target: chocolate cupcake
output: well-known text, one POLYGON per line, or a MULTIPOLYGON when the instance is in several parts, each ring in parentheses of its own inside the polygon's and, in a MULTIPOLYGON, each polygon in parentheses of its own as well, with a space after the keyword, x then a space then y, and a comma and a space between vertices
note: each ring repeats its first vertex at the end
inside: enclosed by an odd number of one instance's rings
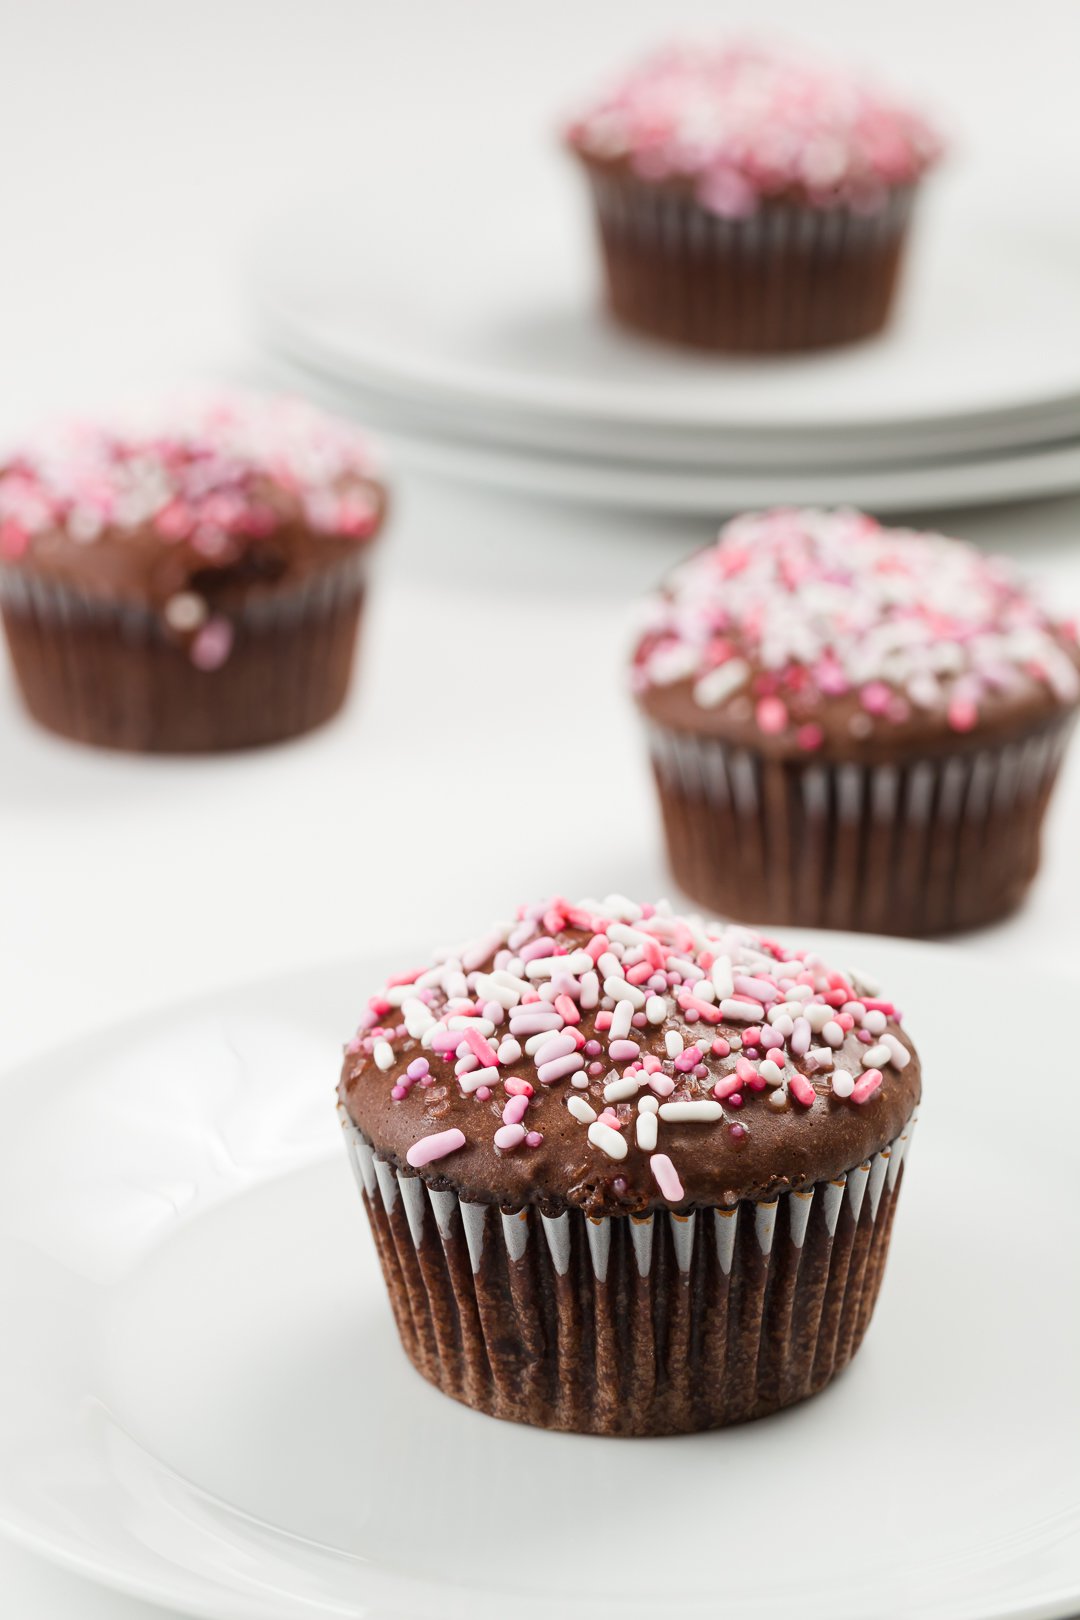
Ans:
POLYGON ((1041 824, 1080 697, 1076 626, 1054 619, 1019 583, 1005 563, 938 535, 885 528, 859 512, 778 510, 735 518, 713 544, 676 570, 653 602, 633 663, 634 690, 648 728, 672 871, 682 890, 710 907, 745 919, 926 936, 986 924, 1018 906, 1038 867, 1041 824))
POLYGON ((437 952, 431 968, 395 977, 372 1001, 345 1059, 338 1093, 341 1120, 404 1348, 419 1371, 447 1394, 492 1415, 556 1429, 615 1435, 674 1434, 753 1419, 816 1393, 848 1363, 864 1336, 879 1289, 920 1088, 920 1067, 894 1005, 863 979, 732 925, 711 924, 613 896, 601 902, 545 901, 457 950, 437 952))
POLYGON ((32 716, 55 733, 99 746, 156 752, 224 750, 269 743, 303 733, 334 715, 343 702, 352 666, 370 545, 383 516, 384 496, 358 432, 295 400, 232 396, 179 404, 156 421, 132 427, 85 424, 64 427, 0 465, 0 602, 6 634, 24 700, 32 716))
POLYGON ((868 337, 884 327, 892 307, 918 184, 941 152, 938 137, 920 115, 850 77, 759 46, 738 43, 713 49, 672 48, 645 61, 584 111, 567 129, 568 144, 584 166, 594 204, 610 309, 619 321, 639 332, 698 349, 754 353, 815 349, 868 337))

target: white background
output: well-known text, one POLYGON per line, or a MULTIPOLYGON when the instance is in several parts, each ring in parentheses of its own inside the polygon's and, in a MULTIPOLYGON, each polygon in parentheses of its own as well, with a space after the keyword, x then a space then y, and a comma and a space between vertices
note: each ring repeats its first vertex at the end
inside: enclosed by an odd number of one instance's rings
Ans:
MULTIPOLYGON (((343 720, 311 739, 262 754, 196 762, 110 758, 48 739, 23 720, 6 667, 0 667, 0 990, 5 1061, 172 997, 312 959, 457 935, 543 890, 656 892, 666 886, 644 760, 620 674, 635 599, 679 553, 704 537, 700 524, 617 519, 540 502, 527 506, 417 479, 395 481, 395 514, 380 555, 356 693, 343 720), (563 762, 557 794, 526 731, 563 762)), ((0 238, 0 431, 14 434, 54 410, 198 376, 259 377, 244 301, 242 263, 262 221, 280 205, 315 188, 360 211, 372 187, 399 189, 402 208, 421 205, 425 185, 451 192, 469 165, 490 169, 494 210, 526 144, 544 142, 564 105, 628 50, 675 32, 776 19, 843 57, 870 62, 947 114, 959 163, 980 162, 997 176, 1006 213, 1012 196, 1075 199, 1080 147, 1075 82, 1080 12, 1067 1, 937 3, 719 6, 590 0, 260 4, 232 0, 23 5, 0 4, 4 226, 0 238)), ((1050 816, 1044 873, 1023 916, 960 946, 1027 964, 1048 958, 1080 972, 1080 750, 1050 816)), ((1080 609, 1080 499, 948 517, 952 531, 1013 553, 1080 609)), ((94 1590, 0 1547, 0 1594, 13 1617, 134 1616, 151 1611, 94 1590)))

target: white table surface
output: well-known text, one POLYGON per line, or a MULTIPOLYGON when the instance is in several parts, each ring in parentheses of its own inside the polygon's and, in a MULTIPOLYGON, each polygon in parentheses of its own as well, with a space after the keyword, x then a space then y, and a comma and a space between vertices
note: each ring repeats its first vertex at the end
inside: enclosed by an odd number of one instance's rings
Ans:
MULTIPOLYGON (((642 746, 620 674, 639 593, 704 534, 699 524, 621 520, 553 505, 523 504, 415 477, 395 480, 395 514, 379 558, 358 681, 345 716, 313 738, 258 754, 198 762, 109 757, 50 739, 23 719, 6 665, 0 665, 0 945, 4 1063, 172 998, 323 957, 451 937, 546 889, 657 893, 667 888, 642 746), (539 795, 512 720, 546 715, 566 731, 568 752, 582 764, 578 784, 560 801, 539 795), (530 658, 547 671, 530 696, 506 673, 530 658), (453 770, 466 731, 478 763, 470 783, 453 770)), ((632 44, 673 28, 661 3, 500 6, 489 0, 277 4, 198 0, 173 8, 128 0, 28 8, 3 0, 0 147, 6 153, 0 430, 9 434, 46 413, 133 386, 167 386, 195 374, 259 378, 236 266, 268 206, 332 175, 375 178, 435 153, 450 184, 455 155, 507 128, 544 129, 564 98, 612 58, 614 18, 632 44)), ((1024 130, 1066 172, 1080 152, 1073 97, 1076 10, 1056 0, 978 9, 978 52, 968 49, 975 8, 918 0, 895 13, 834 2, 814 8, 822 44, 887 64, 953 112, 962 137, 999 166, 1003 188, 1023 175, 1011 110, 1022 101, 1024 130)), ((1074 752, 1049 820, 1043 876, 1021 915, 956 947, 1003 959, 1038 951, 1080 974, 1080 749, 1074 752)), ((1012 553, 1080 610, 1080 499, 949 516, 950 531, 1012 553)), ((100 1591, 0 1542, 0 1594, 17 1620, 144 1620, 161 1611, 100 1591)), ((678 8, 690 27, 716 10, 699 2, 678 8)), ((797 16, 793 1, 777 0, 754 15, 797 16)))

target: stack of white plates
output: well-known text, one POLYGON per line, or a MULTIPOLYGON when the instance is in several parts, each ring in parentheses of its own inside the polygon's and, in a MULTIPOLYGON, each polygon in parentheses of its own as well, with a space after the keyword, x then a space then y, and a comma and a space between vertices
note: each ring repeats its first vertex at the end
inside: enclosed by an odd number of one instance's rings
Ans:
POLYGON ((669 349, 619 331, 598 309, 592 245, 567 193, 539 184, 514 214, 461 192, 408 204, 399 193, 370 195, 350 213, 341 204, 310 206, 279 223, 259 251, 256 292, 263 333, 273 350, 382 432, 412 462, 505 488, 629 507, 713 514, 770 502, 854 503, 881 511, 987 502, 1080 490, 1080 225, 1005 218, 966 195, 940 194, 919 226, 901 309, 889 334, 860 346, 804 357, 733 361, 669 349))

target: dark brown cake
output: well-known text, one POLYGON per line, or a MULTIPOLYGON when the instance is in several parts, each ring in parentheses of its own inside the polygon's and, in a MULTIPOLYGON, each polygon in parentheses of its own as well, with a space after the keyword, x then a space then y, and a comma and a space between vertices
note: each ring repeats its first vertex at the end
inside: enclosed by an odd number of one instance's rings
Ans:
POLYGON ((985 924, 1018 906, 1037 868, 1042 819, 1080 698, 1076 628, 1047 614, 1002 564, 945 537, 884 529, 862 513, 779 510, 741 517, 726 525, 717 542, 676 570, 654 601, 634 661, 634 689, 648 728, 672 871, 683 890, 708 906, 742 918, 926 936, 985 924))
POLYGON ((862 1340, 879 1289, 907 1143, 920 1093, 920 1069, 894 1006, 861 980, 733 926, 710 925, 613 896, 602 902, 549 900, 419 972, 394 979, 372 1003, 346 1055, 338 1094, 343 1123, 404 1347, 421 1373, 447 1393, 493 1415, 558 1429, 638 1435, 682 1432, 752 1419, 816 1392, 846 1364, 862 1340))
POLYGON ((757 45, 736 44, 712 50, 674 49, 658 54, 633 71, 570 126, 568 142, 585 167, 596 215, 609 307, 620 321, 639 332, 700 349, 758 353, 813 349, 868 337, 883 328, 891 310, 918 183, 941 150, 937 137, 921 117, 853 80, 757 45))
POLYGON ((25 702, 32 715, 54 732, 100 746, 160 752, 220 750, 272 742, 304 732, 335 714, 344 698, 352 665, 371 540, 383 519, 384 493, 371 474, 369 452, 357 432, 297 401, 230 396, 178 405, 157 425, 127 429, 82 425, 66 427, 0 466, 0 592, 5 630, 25 702))

